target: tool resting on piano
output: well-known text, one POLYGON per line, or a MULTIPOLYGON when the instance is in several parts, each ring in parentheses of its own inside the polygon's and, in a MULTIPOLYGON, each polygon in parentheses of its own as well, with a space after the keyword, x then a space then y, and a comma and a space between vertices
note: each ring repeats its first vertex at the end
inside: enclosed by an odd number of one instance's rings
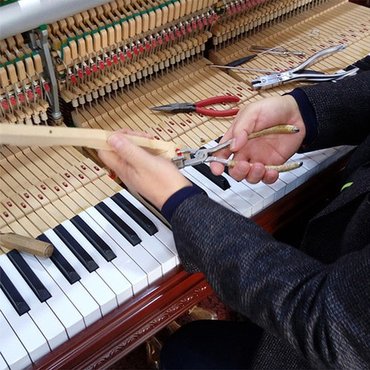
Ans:
MULTIPOLYGON (((233 121, 230 117, 211 117, 191 112, 169 115, 152 112, 149 108, 176 102, 199 101, 213 96, 230 95, 239 97, 236 108, 265 97, 284 93, 299 84, 293 83, 261 91, 252 90, 251 82, 262 74, 259 70, 286 70, 298 65, 310 55, 332 45, 346 44, 344 51, 326 57, 315 64, 315 69, 324 73, 335 73, 362 59, 358 66, 368 65, 370 12, 365 8, 341 0, 313 1, 253 1, 245 0, 218 2, 214 0, 124 1, 40 1, 25 7, 20 0, 0 2, 0 122, 11 123, 26 136, 32 136, 33 125, 43 125, 46 141, 50 132, 65 126, 77 126, 94 149, 98 147, 86 128, 107 132, 123 129, 146 132, 173 153, 177 147, 213 147, 233 121), (250 54, 251 45, 268 47, 241 66, 253 70, 248 73, 234 70, 229 72, 208 67, 210 63, 225 64, 250 54), (302 52, 289 54, 268 52, 277 47, 281 50, 298 50, 302 52)), ((15 233, 51 243, 55 250, 49 259, 13 250, 0 255, 0 369, 107 367, 210 294, 211 290, 201 274, 189 275, 182 270, 170 228, 158 212, 147 202, 112 179, 113 174, 101 166, 94 151, 72 148, 85 145, 74 138, 65 146, 43 146, 38 141, 27 147, 4 145, 0 147, 0 233, 15 233)), ((310 197, 312 183, 318 195, 332 177, 315 176, 320 173, 335 175, 350 148, 341 147, 293 156, 292 160, 304 162, 301 168, 281 174, 274 184, 250 184, 245 181, 237 182, 226 173, 214 177, 206 163, 180 169, 187 178, 204 189, 211 198, 233 211, 254 219, 271 232, 298 215, 310 197)), ((228 105, 217 104, 215 110, 229 109, 228 105)))

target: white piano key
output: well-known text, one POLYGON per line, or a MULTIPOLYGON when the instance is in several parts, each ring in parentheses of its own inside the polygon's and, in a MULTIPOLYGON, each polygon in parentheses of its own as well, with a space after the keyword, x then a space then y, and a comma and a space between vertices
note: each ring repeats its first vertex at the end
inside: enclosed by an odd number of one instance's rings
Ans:
MULTIPOLYGON (((229 175, 223 172, 223 175, 229 182, 233 191, 239 195, 248 202, 250 203, 252 207, 249 212, 245 213, 248 218, 252 215, 256 214, 262 210, 265 206, 266 202, 264 197, 254 190, 246 180, 238 182, 229 175)), ((214 147, 219 144, 215 141, 211 141, 204 147, 214 147)))
POLYGON ((133 246, 120 234, 118 230, 114 227, 103 217, 101 213, 97 211, 94 207, 90 207, 86 211, 112 238, 119 246, 127 254, 146 272, 147 276, 148 282, 151 283, 158 279, 162 276, 160 264, 139 244, 135 246, 133 246))
MULTIPOLYGON (((50 349, 46 339, 34 322, 28 313, 20 316, 15 310, 11 304, 7 299, 4 293, 0 289, 0 310, 8 321, 9 325, 16 334, 26 350, 33 362, 50 352, 50 349)), ((4 341, 0 341, 0 350, 6 355, 2 348, 6 343, 5 338, 4 341)), ((0 338, 1 336, 3 326, 0 326, 0 338)), ((7 335, 10 335, 9 331, 7 335)), ((6 345, 5 348, 9 348, 6 345)))
MULTIPOLYGON (((223 172, 223 176, 226 178, 230 185, 233 192, 237 194, 244 199, 245 203, 245 207, 241 210, 238 211, 246 217, 250 217, 252 215, 253 211, 255 205, 252 202, 251 198, 253 198, 255 194, 254 193, 251 189, 241 182, 237 181, 227 174, 223 172)), ((260 202, 262 208, 263 202, 262 198, 256 195, 256 197, 260 202)))
POLYGON ((316 173, 318 172, 317 163, 317 162, 310 158, 311 157, 305 156, 303 162, 303 167, 306 168, 310 175, 311 176, 316 173))
MULTIPOLYGON (((96 302, 79 281, 71 285, 60 271, 52 262, 50 259, 36 257, 46 270, 63 292, 81 314, 84 321, 86 327, 90 325, 101 317, 101 312, 99 306, 96 302)), ((49 238, 50 234, 47 230, 45 233, 52 243, 53 234, 49 238)))
POLYGON ((191 167, 186 167, 180 171, 193 182, 198 186, 204 190, 205 190, 209 197, 213 200, 227 208, 235 212, 237 210, 233 206, 228 203, 225 199, 221 197, 220 192, 222 190, 215 185, 211 181, 205 182, 204 179, 206 178, 193 168, 191 167))
POLYGON ((306 168, 303 165, 291 171, 297 178, 295 185, 297 187, 301 185, 308 180, 308 173, 306 168))
POLYGON ((229 209, 234 211, 236 210, 227 203, 220 197, 211 190, 208 188, 200 181, 195 177, 183 169, 181 169, 180 172, 191 181, 202 189, 207 193, 208 197, 216 202, 229 209))
POLYGON ((111 248, 117 257, 111 261, 118 269, 127 279, 130 282, 134 295, 149 285, 148 284, 146 274, 119 246, 92 217, 85 211, 79 214, 79 215, 96 233, 111 248))
POLYGON ((98 304, 100 308, 102 315, 104 315, 116 308, 116 302, 115 297, 112 291, 105 283, 95 271, 89 273, 85 268, 78 260, 74 255, 55 233, 53 230, 49 229, 45 234, 49 239, 57 248, 74 268, 78 273, 81 277, 80 282, 86 289, 98 304))
POLYGON ((164 224, 161 220, 150 211, 132 195, 126 190, 122 189, 120 192, 122 196, 123 196, 154 223, 158 230, 158 232, 154 236, 160 240, 163 244, 175 254, 177 259, 177 263, 179 263, 177 252, 172 232, 168 226, 164 224))
POLYGON ((313 160, 317 163, 316 167, 317 171, 320 171, 325 168, 325 161, 327 160, 327 156, 321 151, 316 151, 307 153, 306 154, 307 157, 312 159, 313 160))
POLYGON ((337 152, 337 151, 335 147, 333 147, 329 148, 323 149, 323 153, 329 158, 335 157, 335 156, 337 152))
POLYGON ((49 307, 46 302, 40 302, 34 293, 8 258, 4 255, 5 258, 1 258, 1 266, 19 292, 25 300, 31 309, 28 313, 46 339, 49 345, 52 350, 63 343, 68 340, 67 334, 62 324, 49 307))
POLYGON ((176 265, 176 259, 174 254, 168 249, 158 240, 155 237, 151 236, 142 229, 140 225, 139 225, 111 199, 109 197, 103 201, 108 207, 131 227, 141 239, 141 244, 146 250, 149 253, 161 264, 163 275, 173 269, 176 265))
MULTIPOLYGON (((25 348, 13 329, 0 311, 0 348, 1 354, 6 364, 5 370, 9 367, 11 369, 17 370, 23 369, 32 364, 31 360, 25 348)), ((32 350, 32 354, 36 359, 42 356, 42 350, 40 356, 40 353, 35 353, 35 350, 32 350)), ((21 330, 24 332, 29 328, 25 326, 19 330, 21 330)), ((3 368, 3 364, 0 359, 0 368, 3 368)), ((32 343, 32 332, 29 336, 32 343)), ((36 339, 34 345, 38 344, 36 339)), ((25 332, 22 336, 27 335, 25 332)), ((0 297, 1 301, 4 297, 0 297)), ((44 338, 45 343, 46 345, 46 341, 44 338)), ((30 349, 28 346, 28 350, 30 349)), ((47 351, 45 354, 49 352, 47 351)))
POLYGON ((266 184, 260 182, 256 184, 251 184, 247 182, 244 180, 245 182, 252 190, 263 198, 263 202, 264 208, 268 207, 270 205, 274 202, 274 190, 266 184))
MULTIPOLYGON (((53 296, 46 301, 46 303, 51 309, 61 322, 66 330, 69 337, 70 338, 84 329, 85 327, 82 316, 63 292, 36 258, 35 256, 25 254, 21 254, 25 260, 51 294, 53 296)), ((31 305, 31 310, 35 309, 31 305)))
POLYGON ((272 184, 268 184, 270 185, 268 186, 274 190, 274 202, 275 202, 280 199, 285 195, 286 188, 286 184, 279 178, 272 184))
POLYGON ((332 150, 333 148, 336 152, 335 157, 338 158, 353 150, 356 146, 347 145, 343 145, 341 146, 333 147, 332 150))
POLYGON ((1 353, 0 351, 0 370, 8 370, 9 368, 9 367, 6 362, 4 358, 1 353))
POLYGON ((234 179, 230 176, 224 172, 223 176, 229 181, 232 190, 241 196, 251 204, 250 214, 245 214, 246 218, 256 214, 261 211, 270 204, 271 198, 275 201, 279 199, 285 195, 285 188, 286 184, 279 179, 273 184, 269 184, 267 188, 264 188, 268 185, 262 183, 264 191, 259 192, 259 188, 249 183, 245 179, 239 182, 234 179))
POLYGON ((206 187, 216 194, 228 204, 234 211, 241 212, 249 208, 249 204, 242 198, 231 190, 230 188, 226 190, 221 189, 205 176, 195 169, 191 167, 186 167, 184 170, 188 173, 195 178, 206 187))
POLYGON ((67 220, 61 224, 65 227, 65 228, 73 237, 90 255, 99 266, 99 267, 95 272, 101 277, 114 293, 117 301, 117 305, 122 303, 132 296, 132 289, 131 285, 128 281, 116 268, 113 264, 105 260, 102 256, 70 221, 67 220))
POLYGON ((285 193, 287 194, 293 190, 297 187, 297 176, 296 176, 290 171, 286 172, 283 172, 279 174, 279 178, 285 183, 286 183, 286 191, 285 193))

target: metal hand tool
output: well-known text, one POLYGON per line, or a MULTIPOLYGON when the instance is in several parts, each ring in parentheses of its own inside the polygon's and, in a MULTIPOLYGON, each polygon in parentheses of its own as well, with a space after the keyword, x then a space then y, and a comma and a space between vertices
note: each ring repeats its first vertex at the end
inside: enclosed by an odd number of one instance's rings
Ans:
MULTIPOLYGON (((235 161, 232 159, 226 159, 213 156, 213 153, 231 146, 232 139, 211 148, 196 148, 198 149, 188 148, 182 149, 177 151, 177 157, 173 158, 172 160, 179 169, 189 166, 197 165, 202 163, 217 162, 229 167, 235 166, 235 161)), ((278 125, 263 130, 252 133, 248 136, 249 140, 259 137, 271 134, 291 134, 299 132, 299 130, 296 126, 288 125, 278 125)), ((274 169, 280 172, 288 171, 300 167, 303 162, 293 162, 278 166, 265 166, 269 169, 274 169)))
POLYGON ((232 61, 226 64, 225 66, 234 67, 236 67, 246 63, 253 59, 258 55, 256 54, 251 54, 232 61))
POLYGON ((266 89, 292 82, 293 81, 299 81, 318 82, 331 81, 341 79, 347 76, 356 74, 358 69, 353 69, 349 71, 342 71, 332 74, 326 74, 322 72, 306 70, 305 69, 316 62, 323 57, 337 52, 343 50, 346 46, 342 44, 324 49, 316 53, 295 68, 280 72, 262 76, 252 81, 252 86, 254 90, 266 89))
POLYGON ((212 148, 200 148, 196 149, 188 148, 183 149, 178 152, 178 157, 173 159, 173 161, 180 169, 186 166, 192 166, 197 165, 202 163, 213 162, 218 162, 231 167, 233 166, 232 160, 225 159, 212 156, 213 153, 219 150, 223 149, 231 145, 232 139, 216 146, 212 148))
POLYGON ((154 111, 170 113, 175 114, 180 113, 184 113, 195 112, 206 116, 215 117, 224 117, 233 116, 237 114, 239 110, 238 108, 221 110, 218 110, 210 108, 204 108, 216 104, 236 103, 240 101, 239 97, 232 95, 225 95, 223 96, 216 96, 193 103, 188 102, 182 103, 175 103, 166 105, 158 106, 151 107, 150 109, 154 111))
POLYGON ((290 50, 284 47, 269 47, 257 45, 251 45, 249 48, 250 51, 256 52, 260 52, 264 54, 273 54, 286 56, 290 55, 301 56, 305 56, 305 52, 297 50, 290 50))

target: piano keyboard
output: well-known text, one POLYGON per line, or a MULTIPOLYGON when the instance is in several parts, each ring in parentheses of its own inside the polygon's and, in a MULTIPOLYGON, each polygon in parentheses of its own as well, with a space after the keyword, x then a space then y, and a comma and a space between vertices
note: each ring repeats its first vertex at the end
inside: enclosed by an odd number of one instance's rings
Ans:
MULTIPOLYGON (((179 261, 171 231, 164 223, 128 192, 124 189, 86 209, 72 218, 44 231, 39 239, 51 242, 55 249, 53 256, 47 259, 13 251, 0 255, 1 290, 0 295, 1 326, 0 337, 1 369, 20 369, 30 365, 144 289, 178 265, 179 261)), ((351 147, 339 147, 303 154, 297 154, 291 159, 303 161, 303 166, 295 171, 282 173, 278 181, 272 185, 250 184, 245 181, 237 182, 225 173, 215 178, 206 171, 190 167, 183 169, 182 173, 190 180, 205 190, 210 198, 233 211, 249 217, 257 214, 348 152, 351 147)), ((214 146, 217 142, 211 141, 206 146, 214 146)))
POLYGON ((53 257, 46 259, 13 251, 0 255, 1 288, 0 293, 1 327, 7 329, 1 330, 0 352, 10 368, 24 368, 37 360, 139 292, 177 266, 179 262, 170 229, 125 190, 121 191, 82 212, 52 229, 47 230, 38 238, 53 243, 55 250, 53 257), (132 214, 125 213, 131 208, 135 210, 132 214))
MULTIPOLYGON (((180 171, 191 181, 205 190, 211 199, 231 210, 247 217, 252 217, 283 197, 293 190, 301 185, 314 175, 336 161, 352 148, 348 146, 339 147, 320 150, 304 154, 295 154, 291 159, 295 161, 302 161, 303 165, 298 169, 288 172, 284 172, 279 175, 279 179, 273 184, 266 185, 262 183, 254 184, 250 184, 245 180, 238 182, 226 173, 224 173, 220 176, 215 176, 205 169, 201 171, 193 167, 186 167, 180 171), (201 173, 208 172, 207 176, 201 173), (219 181, 221 177, 224 181, 219 181)), ((205 146, 211 147, 217 144, 214 140, 205 146)), ((201 165, 209 169, 209 164, 201 165)))

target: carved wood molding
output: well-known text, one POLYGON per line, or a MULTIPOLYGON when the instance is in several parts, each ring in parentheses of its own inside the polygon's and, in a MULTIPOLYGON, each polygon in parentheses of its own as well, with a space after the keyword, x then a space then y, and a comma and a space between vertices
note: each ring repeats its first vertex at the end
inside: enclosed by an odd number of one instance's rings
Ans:
POLYGON ((116 340, 114 347, 107 351, 105 355, 89 366, 83 368, 92 370, 105 368, 115 361, 117 357, 122 357, 143 342, 152 335, 157 332, 186 311, 198 303, 210 293, 210 288, 205 282, 186 294, 180 299, 175 302, 158 315, 155 315, 150 321, 144 322, 142 326, 138 327, 135 331, 118 342, 116 340))

